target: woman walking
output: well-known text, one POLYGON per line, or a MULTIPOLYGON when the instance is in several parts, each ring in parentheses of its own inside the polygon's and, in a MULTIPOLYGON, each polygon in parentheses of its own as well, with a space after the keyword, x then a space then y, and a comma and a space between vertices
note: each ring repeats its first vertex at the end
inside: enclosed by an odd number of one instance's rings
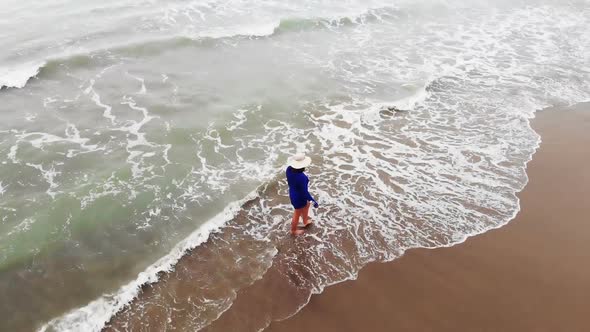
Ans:
POLYGON ((317 208, 318 204, 308 191, 309 180, 307 176, 304 172, 306 167, 308 167, 311 163, 311 159, 303 154, 296 154, 289 159, 289 164, 286 171, 286 175, 289 187, 289 196, 295 211, 292 219, 291 230, 292 235, 300 235, 305 231, 297 228, 301 216, 303 219, 304 227, 306 227, 312 223, 308 216, 309 212, 310 202, 314 202, 314 207, 317 208))

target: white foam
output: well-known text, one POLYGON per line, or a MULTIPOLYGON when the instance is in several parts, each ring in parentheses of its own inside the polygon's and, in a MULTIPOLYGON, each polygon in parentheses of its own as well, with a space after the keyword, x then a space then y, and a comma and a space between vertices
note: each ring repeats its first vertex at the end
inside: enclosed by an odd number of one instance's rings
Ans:
POLYGON ((25 163, 28 166, 37 169, 45 180, 49 185, 49 187, 46 191, 47 194, 53 198, 60 192, 55 190, 58 186, 58 184, 54 178, 62 173, 58 171, 57 172, 53 164, 49 168, 45 169, 42 164, 25 163))
POLYGON ((16 154, 18 150, 18 144, 25 141, 29 143, 34 147, 41 150, 50 145, 57 143, 68 143, 80 146, 79 150, 72 149, 68 151, 67 156, 70 158, 79 153, 84 153, 102 150, 104 148, 99 148, 98 145, 88 144, 90 139, 81 137, 79 131, 73 123, 68 123, 65 130, 65 136, 60 136, 42 132, 25 132, 16 135, 17 143, 11 147, 8 157, 13 163, 20 163, 16 157, 16 154))
POLYGON ((14 164, 18 163, 18 158, 17 160, 16 155, 18 151, 18 146, 19 145, 15 144, 10 148, 8 155, 7 153, 8 160, 9 158, 14 164))
MULTIPOLYGON (((156 154, 137 150, 133 149, 139 146, 150 147, 159 147, 159 146, 148 141, 145 137, 146 133, 141 131, 142 127, 156 117, 150 115, 147 108, 138 106, 132 97, 125 97, 125 100, 120 104, 125 105, 134 110, 142 112, 143 118, 139 121, 131 121, 128 125, 119 127, 114 129, 115 130, 126 132, 130 134, 127 137, 126 151, 129 153, 127 161, 132 167, 132 173, 135 178, 141 177, 145 171, 150 170, 152 166, 142 167, 144 158, 147 158, 156 154)), ((167 151, 167 147, 163 145, 164 151, 167 151)), ((164 158, 166 159, 168 155, 164 154, 164 158)))
POLYGON ((25 120, 29 122, 33 122, 37 117, 37 114, 27 114, 25 118, 25 120))
POLYGON ((112 113, 112 107, 109 105, 102 103, 100 96, 94 89, 95 80, 91 78, 89 86, 84 90, 84 94, 90 95, 91 96, 91 100, 98 106, 104 109, 103 113, 103 117, 110 120, 111 124, 115 125, 116 123, 116 118, 112 113))
POLYGON ((281 21, 275 21, 264 24, 240 25, 219 27, 213 28, 206 31, 199 32, 197 36, 199 38, 209 38, 218 39, 239 36, 243 36, 260 37, 269 36, 273 34, 275 30, 279 25, 281 21))
MULTIPOLYGON (((140 82, 141 84, 140 90, 136 93, 140 95, 144 95, 148 92, 147 91, 145 84, 145 80, 143 78, 136 76, 133 75, 128 72, 126 72, 127 75, 140 82)), ((165 82, 165 79, 162 81, 165 82)))
POLYGON ((41 69, 45 65, 45 61, 33 61, 7 67, 0 67, 0 88, 4 87, 11 88, 20 88, 24 87, 29 80, 37 75, 41 69))
POLYGON ((32 225, 37 221, 33 218, 25 218, 24 220, 17 225, 13 227, 11 231, 7 233, 6 232, 6 237, 13 236, 11 235, 16 234, 26 232, 30 230, 32 225))
POLYGON ((240 127, 240 126, 246 122, 246 113, 250 110, 246 109, 238 109, 236 113, 234 114, 235 120, 228 123, 227 127, 226 125, 227 130, 231 131, 235 130, 240 127))

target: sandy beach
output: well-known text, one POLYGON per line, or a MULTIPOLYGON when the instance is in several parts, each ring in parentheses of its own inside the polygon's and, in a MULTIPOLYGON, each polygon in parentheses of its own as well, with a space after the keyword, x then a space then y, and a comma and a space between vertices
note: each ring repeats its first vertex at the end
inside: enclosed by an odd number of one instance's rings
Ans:
POLYGON ((361 270, 357 280, 343 283, 327 288, 323 293, 312 297, 310 303, 292 318, 272 324, 267 330, 274 332, 303 331, 588 331, 590 327, 590 211, 590 176, 588 172, 590 137, 590 105, 586 103, 569 108, 556 108, 540 111, 532 122, 534 129, 542 136, 542 145, 526 168, 530 182, 520 194, 521 210, 517 217, 506 226, 469 239, 462 244, 447 248, 410 250, 401 258, 385 264, 371 264, 361 270))

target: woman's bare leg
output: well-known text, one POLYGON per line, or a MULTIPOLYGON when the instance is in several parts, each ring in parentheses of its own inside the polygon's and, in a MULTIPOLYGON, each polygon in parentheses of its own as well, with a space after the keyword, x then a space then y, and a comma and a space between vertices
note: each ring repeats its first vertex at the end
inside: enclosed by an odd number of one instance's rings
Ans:
POLYGON ((295 209, 292 220, 291 229, 291 233, 294 235, 299 235, 303 233, 304 231, 297 228, 299 222, 299 218, 300 218, 303 212, 304 208, 300 208, 302 209, 295 209))
POLYGON ((303 217, 304 226, 307 226, 313 222, 310 220, 309 219, 309 209, 311 205, 311 202, 308 202, 306 206, 303 209, 303 213, 302 211, 303 217))

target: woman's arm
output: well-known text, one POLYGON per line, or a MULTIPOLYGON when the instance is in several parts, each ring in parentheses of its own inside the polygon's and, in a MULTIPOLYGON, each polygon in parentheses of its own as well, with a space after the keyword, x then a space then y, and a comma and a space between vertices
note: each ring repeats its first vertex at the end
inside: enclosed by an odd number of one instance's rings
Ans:
POLYGON ((318 203, 317 202, 312 196, 309 192, 308 188, 309 182, 308 178, 305 176, 304 176, 305 178, 304 191, 307 198, 307 201, 313 201, 314 203, 314 207, 316 208, 318 207, 318 203))

